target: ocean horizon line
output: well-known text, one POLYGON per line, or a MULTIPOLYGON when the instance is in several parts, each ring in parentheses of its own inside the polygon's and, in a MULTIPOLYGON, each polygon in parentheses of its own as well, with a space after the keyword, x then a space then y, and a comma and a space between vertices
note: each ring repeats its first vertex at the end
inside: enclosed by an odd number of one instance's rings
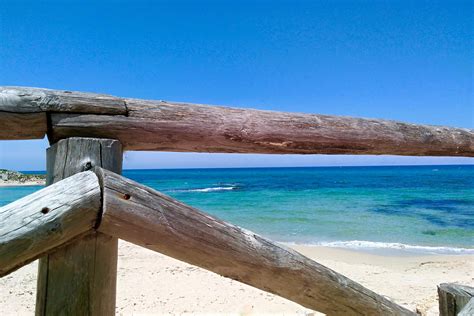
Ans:
MULTIPOLYGON (((241 169, 294 169, 317 168, 366 168, 401 167, 461 167, 470 166, 474 167, 474 162, 471 164, 411 164, 393 165, 389 164, 385 165, 332 165, 310 166, 259 166, 237 167, 192 167, 170 168, 128 168, 122 170, 124 171, 136 171, 159 170, 210 170, 241 169)), ((36 172, 46 173, 46 170, 14 170, 14 171, 31 173, 36 172)))

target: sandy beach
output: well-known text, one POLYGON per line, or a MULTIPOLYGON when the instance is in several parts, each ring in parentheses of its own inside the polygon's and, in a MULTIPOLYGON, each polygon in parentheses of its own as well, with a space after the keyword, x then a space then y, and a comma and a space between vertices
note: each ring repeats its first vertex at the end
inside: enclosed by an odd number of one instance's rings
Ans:
MULTIPOLYGON (((268 314, 291 315, 315 315, 319 314, 292 302, 173 259, 120 240, 119 249, 117 304, 117 314, 226 314, 255 315, 268 314)), ((335 248, 299 246, 293 246, 296 250, 380 293, 413 310, 417 309, 424 315, 437 315, 437 298, 436 285, 445 282, 458 282, 469 286, 474 286, 474 255, 459 255, 385 256, 335 248)), ((5 277, 0 280, 0 315, 32 315, 34 310, 37 262, 33 263, 5 277)))

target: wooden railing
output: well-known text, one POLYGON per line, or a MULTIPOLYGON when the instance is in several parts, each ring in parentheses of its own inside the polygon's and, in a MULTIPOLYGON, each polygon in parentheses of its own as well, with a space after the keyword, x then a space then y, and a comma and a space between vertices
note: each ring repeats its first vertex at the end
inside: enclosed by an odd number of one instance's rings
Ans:
POLYGON ((251 153, 282 154, 383 154, 424 156, 474 156, 474 132, 467 129, 409 124, 394 121, 306 114, 301 114, 229 108, 194 104, 121 98, 106 95, 19 87, 0 87, 0 124, 6 128, 0 129, 0 139, 32 139, 43 138, 46 133, 52 143, 68 137, 90 137, 118 139, 125 150, 148 150, 190 152, 251 153))
POLYGON ((33 139, 48 136, 52 144, 47 153, 47 187, 0 209, 0 275, 5 275, 40 256, 36 311, 37 315, 73 314, 78 315, 112 315, 115 309, 117 237, 286 298, 312 309, 331 315, 413 315, 410 311, 304 256, 253 233, 215 218, 151 189, 120 176, 122 165, 122 150, 152 150, 210 152, 332 154, 372 154, 474 156, 474 130, 409 124, 390 121, 303 114, 295 114, 121 98, 96 94, 17 87, 2 87, 0 91, 0 139, 33 139))
POLYGON ((295 251, 288 249, 254 233, 220 220, 147 187, 104 169, 95 168, 96 175, 90 171, 79 173, 43 189, 0 209, 0 213, 8 219, 8 225, 1 228, 0 233, 0 257, 0 277, 7 274, 53 249, 74 241, 95 230, 133 243, 278 295, 291 300, 309 308, 331 314, 385 314, 408 315, 412 313, 393 302, 365 288, 359 284, 309 259, 295 251))

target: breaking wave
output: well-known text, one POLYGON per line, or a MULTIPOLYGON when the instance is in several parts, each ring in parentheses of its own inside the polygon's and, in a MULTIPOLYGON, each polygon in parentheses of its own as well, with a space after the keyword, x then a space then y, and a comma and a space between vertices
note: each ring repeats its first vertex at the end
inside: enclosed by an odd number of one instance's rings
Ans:
POLYGON ((199 188, 191 189, 182 189, 172 190, 172 192, 213 192, 226 191, 237 190, 241 187, 237 186, 220 186, 218 187, 199 188))
POLYGON ((405 251, 414 253, 433 254, 452 254, 467 255, 474 254, 474 248, 464 248, 440 246, 431 246, 411 245, 399 243, 378 242, 368 241, 353 240, 351 241, 343 241, 321 242, 316 243, 312 244, 306 244, 309 246, 320 246, 342 248, 354 249, 363 250, 394 250, 405 251))

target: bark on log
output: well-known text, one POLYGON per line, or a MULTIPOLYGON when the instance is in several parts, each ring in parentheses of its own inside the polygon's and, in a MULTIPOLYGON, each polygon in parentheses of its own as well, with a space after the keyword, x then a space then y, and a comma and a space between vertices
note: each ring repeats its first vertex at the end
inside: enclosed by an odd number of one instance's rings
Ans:
POLYGON ((52 250, 71 241, 88 232, 92 231, 96 224, 101 210, 101 191, 98 178, 93 172, 89 171, 71 177, 0 208, 0 277, 6 275, 52 250))
MULTIPOLYGON (((7 122, 6 113, 32 113, 45 112, 49 117, 48 135, 52 143, 65 138, 77 136, 119 139, 126 150, 145 150, 193 152, 292 154, 383 154, 424 156, 465 156, 474 157, 474 131, 469 129, 410 124, 393 121, 307 114, 288 113, 230 108, 195 104, 120 98, 112 96, 85 93, 18 87, 0 87, 0 124, 7 122)), ((19 134, 20 127, 18 123, 12 131, 4 130, 0 135, 1 139, 19 139, 20 135, 25 138, 33 138, 38 136, 36 129, 29 134, 29 126, 24 126, 23 134, 19 134)))
MULTIPOLYGON (((116 238, 95 231, 87 236, 49 254, 40 260, 38 278, 36 309, 36 315, 115 315, 117 260, 118 242, 116 238)), ((47 183, 50 184, 77 173, 99 166, 121 174, 122 166, 122 149, 120 144, 117 140, 103 139, 71 138, 59 142, 48 149, 47 154, 47 183)))
POLYGON ((474 296, 474 288, 457 284, 451 283, 443 283, 438 286, 439 308, 440 316, 454 316, 458 315, 461 311, 468 303, 474 296))
POLYGON ((98 169, 96 170, 103 186, 103 216, 98 230, 102 232, 134 243, 258 288, 281 296, 307 307, 331 315, 414 315, 414 313, 379 295, 365 288, 359 284, 313 261, 294 251, 278 245, 253 233, 210 216, 147 187, 107 171, 98 169))

